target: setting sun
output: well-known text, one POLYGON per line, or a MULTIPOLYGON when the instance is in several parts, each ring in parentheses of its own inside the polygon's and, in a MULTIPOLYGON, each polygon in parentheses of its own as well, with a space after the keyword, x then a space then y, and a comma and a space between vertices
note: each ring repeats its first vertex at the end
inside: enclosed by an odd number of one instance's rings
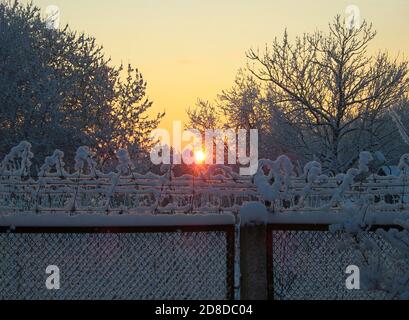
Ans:
POLYGON ((195 159, 196 163, 198 163, 199 164, 204 162, 206 158, 206 157, 205 153, 201 150, 197 150, 199 151, 195 151, 195 159))

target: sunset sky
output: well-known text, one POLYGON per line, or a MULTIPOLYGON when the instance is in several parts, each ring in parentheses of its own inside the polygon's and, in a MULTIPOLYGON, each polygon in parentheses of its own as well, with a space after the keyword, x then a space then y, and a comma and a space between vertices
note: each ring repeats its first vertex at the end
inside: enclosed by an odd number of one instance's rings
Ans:
POLYGON ((276 36, 281 36, 286 27, 291 36, 313 31, 316 29, 325 30, 329 21, 337 14, 344 14, 346 6, 350 4, 356 5, 360 8, 363 18, 373 23, 378 32, 377 38, 373 41, 371 50, 387 49, 393 55, 409 56, 409 43, 407 35, 409 28, 409 0, 356 0, 352 1, 332 0, 155 0, 34 0, 34 3, 44 9, 49 5, 56 5, 60 8, 62 24, 69 23, 71 29, 85 32, 96 37, 99 43, 103 45, 106 53, 117 64, 129 62, 140 69, 148 83, 149 98, 154 101, 154 111, 166 110, 166 117, 160 126, 169 129, 173 120, 186 120, 185 109, 195 104, 198 97, 213 100, 220 91, 230 87, 237 70, 246 64, 245 52, 250 48, 263 47, 276 36))

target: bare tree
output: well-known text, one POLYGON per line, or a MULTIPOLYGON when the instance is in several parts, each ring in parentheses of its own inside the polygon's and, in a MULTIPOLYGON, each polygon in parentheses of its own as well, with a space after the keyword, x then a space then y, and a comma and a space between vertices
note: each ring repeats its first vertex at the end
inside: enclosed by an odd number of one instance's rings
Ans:
POLYGON ((241 129, 260 129, 268 124, 269 114, 269 107, 263 94, 263 88, 254 76, 241 69, 238 73, 235 79, 234 84, 230 89, 221 91, 223 92, 218 97, 218 105, 223 115, 225 116, 227 124, 230 128, 241 129))
POLYGON ((329 24, 329 33, 316 32, 298 37, 291 44, 286 31, 282 40, 275 39, 270 47, 261 53, 257 50, 251 50, 246 54, 253 63, 249 68, 253 75, 269 84, 270 94, 276 105, 281 109, 286 120, 298 133, 295 147, 304 149, 306 157, 319 159, 330 171, 338 172, 352 165, 360 151, 378 149, 389 141, 384 136, 382 117, 387 110, 398 102, 408 89, 407 62, 398 62, 397 59, 390 60, 387 53, 380 53, 375 56, 367 56, 368 44, 377 36, 371 25, 364 21, 358 28, 348 28, 339 15, 329 24))
POLYGON ((187 113, 189 120, 187 127, 197 129, 202 133, 206 129, 232 129, 236 131, 239 129, 257 129, 259 132, 259 156, 263 158, 274 158, 284 153, 295 156, 295 152, 286 148, 285 141, 296 139, 294 130, 285 122, 281 110, 276 107, 269 91, 264 84, 257 79, 246 69, 240 69, 236 77, 233 85, 228 89, 222 91, 217 97, 216 101, 212 103, 205 101, 199 99, 194 108, 188 108, 187 113))
POLYGON ((223 90, 218 96, 217 105, 226 120, 225 128, 240 129, 257 129, 259 133, 259 156, 265 158, 272 158, 276 157, 281 153, 286 152, 281 148, 282 144, 277 139, 278 125, 282 129, 274 102, 269 96, 264 84, 254 77, 248 70, 240 69, 231 88, 227 90, 223 90))
POLYGON ((188 130, 189 129, 196 129, 204 134, 206 129, 216 129, 220 127, 221 123, 220 112, 216 106, 208 101, 200 100, 199 98, 194 108, 190 108, 186 110, 189 120, 186 126, 188 130))

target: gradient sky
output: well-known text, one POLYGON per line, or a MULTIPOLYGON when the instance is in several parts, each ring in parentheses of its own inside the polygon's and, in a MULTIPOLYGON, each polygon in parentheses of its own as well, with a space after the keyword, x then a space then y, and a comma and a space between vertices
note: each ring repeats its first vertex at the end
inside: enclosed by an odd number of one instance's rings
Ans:
POLYGON ((408 34, 409 26, 409 0, 403 0, 245 0, 33 0, 34 3, 44 9, 49 5, 56 5, 60 8, 62 24, 68 23, 73 30, 83 31, 93 36, 104 46, 106 54, 117 64, 129 62, 140 69, 148 83, 148 95, 154 102, 154 111, 166 110, 166 117, 160 126, 169 129, 173 120, 186 120, 185 109, 195 104, 198 97, 213 100, 220 91, 231 86, 238 69, 246 64, 245 51, 250 48, 263 47, 276 36, 281 36, 286 27, 291 36, 313 31, 317 29, 326 30, 328 22, 337 14, 344 14, 347 5, 351 4, 359 6, 363 18, 373 23, 378 32, 378 36, 372 43, 371 50, 387 49, 393 55, 401 54, 408 58, 409 48, 408 34))

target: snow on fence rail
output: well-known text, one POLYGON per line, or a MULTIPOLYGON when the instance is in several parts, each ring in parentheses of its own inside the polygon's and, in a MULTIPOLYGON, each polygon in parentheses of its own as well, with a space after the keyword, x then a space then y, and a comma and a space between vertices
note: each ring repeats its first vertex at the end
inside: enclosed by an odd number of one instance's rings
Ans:
POLYGON ((137 173, 133 164, 126 150, 119 150, 117 154, 118 164, 113 172, 105 173, 98 170, 93 154, 88 147, 80 147, 77 151, 73 170, 67 169, 64 163, 64 153, 58 150, 47 158, 37 174, 32 175, 31 161, 34 156, 31 151, 31 145, 27 142, 21 142, 18 146, 14 147, 0 164, 0 215, 22 212, 47 213, 68 212, 73 215, 90 213, 115 214, 171 214, 239 212, 239 208, 246 202, 256 201, 265 203, 270 213, 311 213, 311 217, 318 217, 313 212, 333 213, 347 210, 351 212, 364 209, 368 212, 408 212, 409 198, 409 154, 403 155, 398 166, 399 174, 384 176, 378 175, 379 168, 387 161, 378 153, 361 152, 358 167, 349 169, 346 173, 331 176, 322 174, 322 166, 316 162, 311 162, 306 165, 302 174, 295 175, 293 165, 285 155, 280 157, 275 161, 261 159, 258 171, 253 177, 240 176, 227 166, 219 165, 200 167, 197 175, 174 176, 173 166, 162 166, 162 175, 137 173))
POLYGON ((63 152, 57 150, 51 157, 46 158, 45 163, 35 177, 32 177, 30 168, 33 155, 30 150, 31 146, 26 142, 22 142, 10 152, 1 163, 0 170, 0 213, 29 212, 43 213, 52 212, 69 212, 73 214, 96 213, 123 214, 200 213, 216 213, 237 211, 237 207, 246 201, 253 201, 259 199, 256 189, 249 179, 241 177, 225 166, 212 166, 200 172, 199 176, 185 175, 175 178, 171 166, 162 166, 163 175, 157 175, 152 173, 142 174, 135 172, 134 167, 126 151, 121 149, 118 153, 118 165, 115 172, 104 173, 98 170, 92 156, 92 152, 86 147, 79 148, 75 160, 75 167, 73 172, 69 173, 64 164, 63 157, 63 152))

